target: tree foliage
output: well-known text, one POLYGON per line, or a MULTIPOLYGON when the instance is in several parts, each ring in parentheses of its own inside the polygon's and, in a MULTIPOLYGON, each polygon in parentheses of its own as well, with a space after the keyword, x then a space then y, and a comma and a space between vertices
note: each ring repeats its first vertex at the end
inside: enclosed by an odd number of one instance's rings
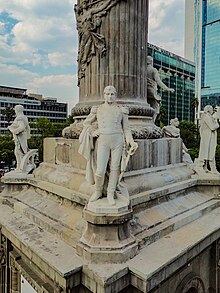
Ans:
POLYGON ((13 108, 11 107, 5 107, 7 108, 3 109, 2 113, 5 117, 6 122, 7 120, 8 126, 13 119, 14 114, 15 116, 15 112, 13 108))
POLYGON ((182 139, 187 148, 198 148, 199 146, 200 137, 199 134, 199 130, 197 126, 194 122, 183 120, 182 120, 179 125, 180 131, 180 136, 182 139))
POLYGON ((12 165, 13 161, 15 160, 14 151, 14 142, 12 139, 12 135, 8 134, 6 135, 1 135, 0 138, 0 161, 4 161, 4 164, 8 166, 12 165))

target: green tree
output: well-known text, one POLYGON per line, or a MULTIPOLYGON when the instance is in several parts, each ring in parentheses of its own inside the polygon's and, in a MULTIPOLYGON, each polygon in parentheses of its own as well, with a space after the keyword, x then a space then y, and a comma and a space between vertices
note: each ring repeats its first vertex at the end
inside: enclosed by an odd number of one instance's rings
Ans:
POLYGON ((182 120, 179 125, 180 131, 180 136, 182 139, 187 148, 199 148, 199 132, 198 128, 195 123, 190 121, 182 120))
POLYGON ((10 167, 13 163, 14 160, 15 162, 14 147, 14 142, 12 139, 12 135, 10 134, 6 134, 8 135, 0 135, 0 161, 4 161, 4 165, 8 165, 10 169, 10 167))
POLYGON ((11 107, 5 107, 7 108, 3 109, 2 113, 5 117, 6 122, 7 120, 8 126, 13 119, 14 114, 15 116, 15 112, 13 108, 11 107))

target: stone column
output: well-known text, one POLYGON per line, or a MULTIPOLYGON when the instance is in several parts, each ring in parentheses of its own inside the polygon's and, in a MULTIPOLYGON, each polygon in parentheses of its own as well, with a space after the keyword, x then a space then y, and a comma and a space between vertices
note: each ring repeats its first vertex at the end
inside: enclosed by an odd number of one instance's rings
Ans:
POLYGON ((79 37, 79 53, 78 60, 79 70, 78 74, 79 80, 79 103, 73 108, 72 113, 74 116, 87 115, 92 105, 99 104, 103 101, 103 90, 108 85, 112 85, 117 89, 119 103, 129 105, 130 115, 151 116, 152 113, 147 102, 147 83, 146 70, 148 22, 148 0, 113 0, 97 1, 93 0, 87 1, 78 0, 77 10, 77 14, 79 37), (99 9, 105 1, 110 5, 100 11, 99 9), (96 25, 97 17, 100 23, 92 31, 91 27, 96 25), (81 5, 86 2, 87 4, 81 5))
POLYGON ((87 66, 85 73, 85 77, 80 80, 80 94, 79 103, 85 103, 102 100, 103 91, 105 86, 112 85, 117 89, 119 100, 140 100, 145 102, 146 96, 146 68, 147 46, 147 25, 148 9, 146 0, 120 0, 114 6, 110 8, 106 15, 100 18, 102 22, 98 31, 100 35, 104 36, 106 44, 106 52, 104 56, 97 54, 93 56, 91 61, 87 66))

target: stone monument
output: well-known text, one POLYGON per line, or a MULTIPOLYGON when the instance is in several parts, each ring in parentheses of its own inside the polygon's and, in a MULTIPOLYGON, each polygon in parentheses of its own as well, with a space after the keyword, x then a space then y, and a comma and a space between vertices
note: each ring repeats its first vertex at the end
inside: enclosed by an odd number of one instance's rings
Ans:
POLYGON ((127 1, 121 0, 109 0, 107 1, 79 1, 75 7, 79 40, 78 67, 79 102, 72 110, 72 114, 75 119, 75 123, 63 131, 64 137, 77 138, 82 130, 82 121, 90 112, 92 106, 101 104, 103 100, 102 94, 104 89, 107 85, 113 85, 117 90, 117 103, 128 107, 129 111, 129 118, 133 134, 135 138, 145 138, 149 137, 154 138, 163 137, 159 128, 155 126, 152 119, 155 114, 155 110, 149 106, 147 99, 147 74, 146 69, 147 61, 147 30, 143 29, 140 33, 140 27, 146 27, 148 19, 147 11, 148 1, 143 1, 135 2, 131 0, 127 1))
MULTIPOLYGON (((116 293, 217 292, 220 281, 219 259, 220 253, 220 238, 219 181, 217 177, 204 180, 190 177, 193 172, 182 159, 182 139, 177 135, 162 138, 162 130, 153 125, 155 110, 149 104, 147 93, 146 61, 148 0, 78 0, 76 11, 79 35, 79 85, 80 93, 79 102, 72 110, 75 120, 74 124, 64 130, 64 138, 46 138, 44 142, 44 161, 33 171, 33 176, 24 178, 4 178, 5 188, 0 195, 0 292, 21 292, 20 282, 23 278, 39 293, 78 293, 116 293)), ((177 133, 176 122, 170 128, 177 133)))
POLYGON ((208 105, 204 107, 204 112, 202 115, 200 125, 200 136, 201 138, 200 143, 199 156, 195 163, 195 171, 199 174, 197 175, 201 175, 205 173, 209 173, 219 175, 219 173, 216 168, 215 159, 215 155, 217 143, 217 129, 219 128, 219 124, 216 119, 219 119, 219 108, 218 106, 218 111, 214 113, 212 105, 208 105))
MULTIPOLYGON (((180 137, 180 129, 178 128, 179 124, 179 122, 178 118, 175 118, 170 120, 170 125, 166 126, 164 126, 162 130, 163 130, 164 137, 176 138, 180 137)), ((188 152, 188 150, 183 141, 182 143, 182 156, 183 162, 185 162, 191 165, 193 162, 188 152)))
POLYGON ((156 119, 156 118, 160 111, 161 95, 160 97, 157 93, 157 86, 159 86, 166 91, 172 92, 176 91, 174 89, 170 88, 164 84, 161 80, 157 69, 153 67, 153 59, 151 56, 147 56, 147 91, 148 101, 150 105, 155 111, 153 118, 154 122, 156 119))
POLYGON ((29 126, 27 117, 23 114, 24 109, 22 105, 16 105, 15 107, 15 111, 16 117, 12 124, 8 127, 8 128, 13 135, 13 139, 15 144, 15 148, 14 151, 16 159, 16 169, 17 170, 9 172, 4 176, 8 178, 12 176, 19 177, 24 177, 34 169, 36 168, 35 162, 34 160, 36 155, 37 157, 38 150, 36 149, 29 150, 27 141, 30 137, 30 126, 29 126))
POLYGON ((104 90, 104 97, 105 103, 98 107, 94 106, 91 110, 91 112, 84 122, 84 128, 80 136, 80 153, 87 158, 87 165, 89 165, 86 170, 86 176, 91 184, 95 184, 95 192, 90 199, 90 202, 95 201, 102 197, 104 182, 108 163, 110 163, 109 169, 110 167, 107 191, 107 198, 110 205, 115 205, 115 201, 116 187, 119 182, 120 171, 125 172, 124 162, 127 158, 126 153, 127 145, 130 145, 130 154, 134 154, 138 146, 138 144, 134 142, 128 122, 128 109, 124 107, 119 107, 116 103, 116 89, 112 86, 107 86, 104 90), (97 147, 96 162, 92 151, 94 151, 94 142, 92 141, 94 137, 98 137, 97 147), (98 124, 98 127, 95 131, 91 132, 92 125, 96 120, 98 124), (91 165, 96 166, 95 170, 91 170, 91 165), (90 179, 92 177, 95 179, 90 179))

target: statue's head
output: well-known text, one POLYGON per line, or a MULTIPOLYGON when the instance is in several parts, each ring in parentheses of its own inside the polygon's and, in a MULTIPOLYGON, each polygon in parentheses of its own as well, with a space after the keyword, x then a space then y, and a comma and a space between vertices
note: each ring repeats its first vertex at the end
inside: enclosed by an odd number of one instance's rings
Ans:
POLYGON ((213 107, 210 105, 206 105, 204 108, 204 113, 208 113, 213 114, 213 107))
POLYGON ((14 109, 17 116, 18 113, 23 113, 24 108, 23 107, 22 105, 16 105, 14 109))
POLYGON ((172 125, 176 127, 177 127, 179 126, 179 122, 178 118, 175 118, 170 120, 170 125, 172 125))
POLYGON ((147 56, 147 65, 153 65, 153 57, 151 56, 147 56))
POLYGON ((115 102, 116 100, 117 94, 116 89, 112 86, 107 86, 106 88, 105 86, 104 93, 104 100, 108 103, 110 104, 115 102))

